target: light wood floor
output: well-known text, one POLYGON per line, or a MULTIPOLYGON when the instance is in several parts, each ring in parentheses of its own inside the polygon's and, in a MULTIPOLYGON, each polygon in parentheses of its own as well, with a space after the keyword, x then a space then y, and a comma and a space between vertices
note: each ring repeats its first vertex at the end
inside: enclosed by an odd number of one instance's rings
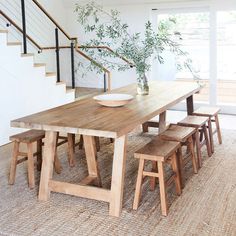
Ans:
MULTIPOLYGON (((220 104, 228 104, 235 105, 236 103, 236 81, 223 80, 219 80, 217 83, 217 102, 220 104)), ((195 95, 195 101, 201 101, 205 102, 209 101, 209 81, 207 80, 202 80, 201 83, 205 84, 205 86, 200 93, 195 95)), ((182 81, 191 82, 191 80, 181 79, 179 80, 182 81)))
POLYGON ((76 100, 77 99, 82 99, 87 97, 96 96, 96 95, 104 93, 104 90, 103 89, 95 88, 89 88, 81 87, 77 87, 75 91, 76 100))

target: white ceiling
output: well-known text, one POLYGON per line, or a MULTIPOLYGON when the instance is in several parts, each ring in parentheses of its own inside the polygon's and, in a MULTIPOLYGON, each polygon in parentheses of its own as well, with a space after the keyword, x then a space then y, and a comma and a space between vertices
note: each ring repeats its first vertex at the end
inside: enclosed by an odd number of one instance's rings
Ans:
MULTIPOLYGON (((148 4, 162 3, 171 2, 189 2, 194 0, 96 0, 95 2, 102 5, 120 5, 137 4, 143 4, 141 3, 148 4)), ((85 3, 90 1, 86 0, 62 0, 66 6, 72 6, 76 3, 85 3)))

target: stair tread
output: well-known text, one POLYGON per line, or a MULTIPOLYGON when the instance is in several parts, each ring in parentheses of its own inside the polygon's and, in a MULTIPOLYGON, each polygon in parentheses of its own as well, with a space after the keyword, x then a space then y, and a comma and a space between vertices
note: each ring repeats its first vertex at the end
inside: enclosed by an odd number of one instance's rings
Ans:
POLYGON ((56 72, 46 72, 46 77, 56 76, 56 72))
POLYGON ((66 88, 66 89, 66 93, 72 93, 73 92, 74 94, 75 90, 76 89, 66 88))
POLYGON ((23 44, 20 42, 8 42, 7 45, 10 46, 18 46, 19 44, 19 46, 23 44))
POLYGON ((34 53, 28 53, 26 54, 22 53, 21 56, 24 57, 33 57, 34 55, 34 53))
POLYGON ((44 63, 34 63, 34 67, 43 67, 47 65, 44 63))
POLYGON ((0 33, 8 33, 8 30, 0 29, 0 33))
POLYGON ((65 85, 66 83, 62 81, 60 82, 56 82, 56 85, 65 85))

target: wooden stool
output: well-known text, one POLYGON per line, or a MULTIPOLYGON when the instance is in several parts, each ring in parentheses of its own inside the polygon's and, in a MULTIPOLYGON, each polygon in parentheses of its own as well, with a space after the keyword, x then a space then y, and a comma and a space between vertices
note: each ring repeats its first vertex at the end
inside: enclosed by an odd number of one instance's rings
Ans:
POLYGON ((10 137, 10 140, 15 142, 14 143, 13 155, 12 157, 10 169, 9 184, 14 184, 15 182, 16 170, 16 166, 24 161, 29 160, 27 161, 28 169, 28 180, 29 186, 30 188, 34 188, 35 184, 34 169, 34 161, 33 157, 37 155, 37 169, 41 168, 39 163, 41 162, 42 156, 42 140, 45 136, 45 132, 44 131, 36 130, 30 130, 10 137), (27 144, 27 153, 22 152, 21 153, 19 149, 21 143, 23 143, 27 144), (33 153, 33 145, 36 141, 37 143, 37 152, 33 153), (24 158, 18 159, 19 156, 24 158))
MULTIPOLYGON (((220 108, 214 107, 200 107, 200 108, 196 110, 193 114, 197 116, 202 116, 209 117, 209 125, 208 123, 209 132, 212 132, 213 135, 216 133, 217 133, 218 140, 219 144, 222 144, 222 140, 221 131, 219 123, 218 115, 220 111, 220 108), (212 128, 212 125, 213 121, 215 124, 216 128, 213 132, 212 128)), ((212 150, 213 153, 214 151, 214 147, 213 136, 211 136, 210 137, 211 144, 212 150)))
POLYGON ((189 162, 190 158, 191 158, 193 169, 194 174, 198 173, 198 168, 194 150, 193 137, 195 136, 196 130, 195 128, 189 127, 185 127, 172 124, 168 129, 161 134, 160 133, 160 138, 161 138, 168 141, 173 141, 180 142, 181 146, 178 150, 178 155, 179 167, 181 179, 181 183, 182 189, 184 186, 184 174, 183 170, 185 165, 189 162), (182 146, 186 146, 187 147, 187 151, 186 155, 182 155, 182 146))
MULTIPOLYGON (((211 147, 207 130, 207 126, 209 118, 208 117, 194 116, 187 116, 186 118, 179 122, 178 121, 178 125, 188 127, 192 127, 197 129, 197 131, 195 134, 195 138, 194 140, 196 144, 197 153, 198 161, 198 166, 201 167, 202 165, 202 159, 201 148, 205 145, 206 145, 209 158, 212 154, 211 147), (201 136, 204 135, 204 140, 201 140, 200 136, 201 136)), ((211 136, 212 134, 213 133, 209 134, 211 136)))
MULTIPOLYGON (((10 169, 9 184, 15 184, 16 167, 18 163, 19 164, 27 160, 28 170, 28 180, 30 188, 34 188, 35 184, 34 169, 34 162, 33 157, 37 155, 37 170, 40 171, 42 163, 42 151, 43 141, 42 141, 45 136, 45 131, 37 130, 30 130, 10 137, 10 140, 14 142, 14 146, 12 159, 10 169), (27 144, 27 153, 20 152, 19 148, 21 143, 27 144), (33 144, 37 141, 37 151, 33 154, 33 144), (22 157, 19 161, 18 157, 22 157)), ((70 166, 74 166, 74 134, 68 134, 68 137, 63 137, 58 135, 56 148, 64 143, 68 142, 68 159, 70 166)), ((55 150, 55 158, 54 160, 55 172, 60 175, 62 168, 60 162, 57 156, 57 152, 55 150)))
POLYGON ((176 190, 177 194, 180 195, 182 190, 181 189, 179 170, 177 161, 177 157, 176 153, 181 144, 177 142, 167 141, 161 139, 161 138, 157 137, 134 154, 135 158, 139 158, 139 166, 135 194, 133 206, 133 209, 137 210, 140 200, 142 183, 145 176, 154 177, 159 179, 160 198, 162 215, 167 216, 168 212, 168 207, 166 190, 166 186, 172 184, 170 183, 175 182, 176 190), (152 172, 144 171, 144 166, 146 160, 153 161, 157 162, 158 172, 152 172), (171 164, 174 174, 165 182, 165 173, 164 164, 171 164))

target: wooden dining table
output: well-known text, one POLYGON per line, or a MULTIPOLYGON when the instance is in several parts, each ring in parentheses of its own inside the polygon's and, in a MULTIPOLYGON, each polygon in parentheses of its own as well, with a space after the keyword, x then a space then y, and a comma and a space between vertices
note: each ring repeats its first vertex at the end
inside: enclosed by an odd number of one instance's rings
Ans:
POLYGON ((113 108, 101 106, 91 97, 80 100, 48 110, 11 121, 11 126, 22 128, 44 130, 46 131, 39 190, 39 200, 44 201, 49 200, 51 192, 57 192, 65 194, 108 202, 109 204, 109 214, 112 216, 120 216, 122 208, 127 142, 127 135, 138 126, 159 115, 159 128, 162 132, 166 127, 166 111, 182 101, 186 100, 188 114, 192 114, 193 110, 193 95, 201 90, 199 86, 196 82, 181 82, 173 81, 169 82, 159 81, 149 83, 150 90, 148 95, 143 96, 136 93, 136 85, 134 84, 121 88, 112 91, 112 93, 124 93, 133 95, 134 99, 128 104, 122 107, 113 108), (53 167, 56 144, 56 138, 58 132, 83 135, 88 171, 88 175, 79 184, 73 184, 56 180, 53 179, 53 167), (95 137, 105 137, 114 139, 114 152, 112 168, 111 189, 103 189, 101 186, 101 181, 97 164, 97 154, 95 141, 95 137), (96 186, 91 186, 91 183, 96 183, 96 186))

